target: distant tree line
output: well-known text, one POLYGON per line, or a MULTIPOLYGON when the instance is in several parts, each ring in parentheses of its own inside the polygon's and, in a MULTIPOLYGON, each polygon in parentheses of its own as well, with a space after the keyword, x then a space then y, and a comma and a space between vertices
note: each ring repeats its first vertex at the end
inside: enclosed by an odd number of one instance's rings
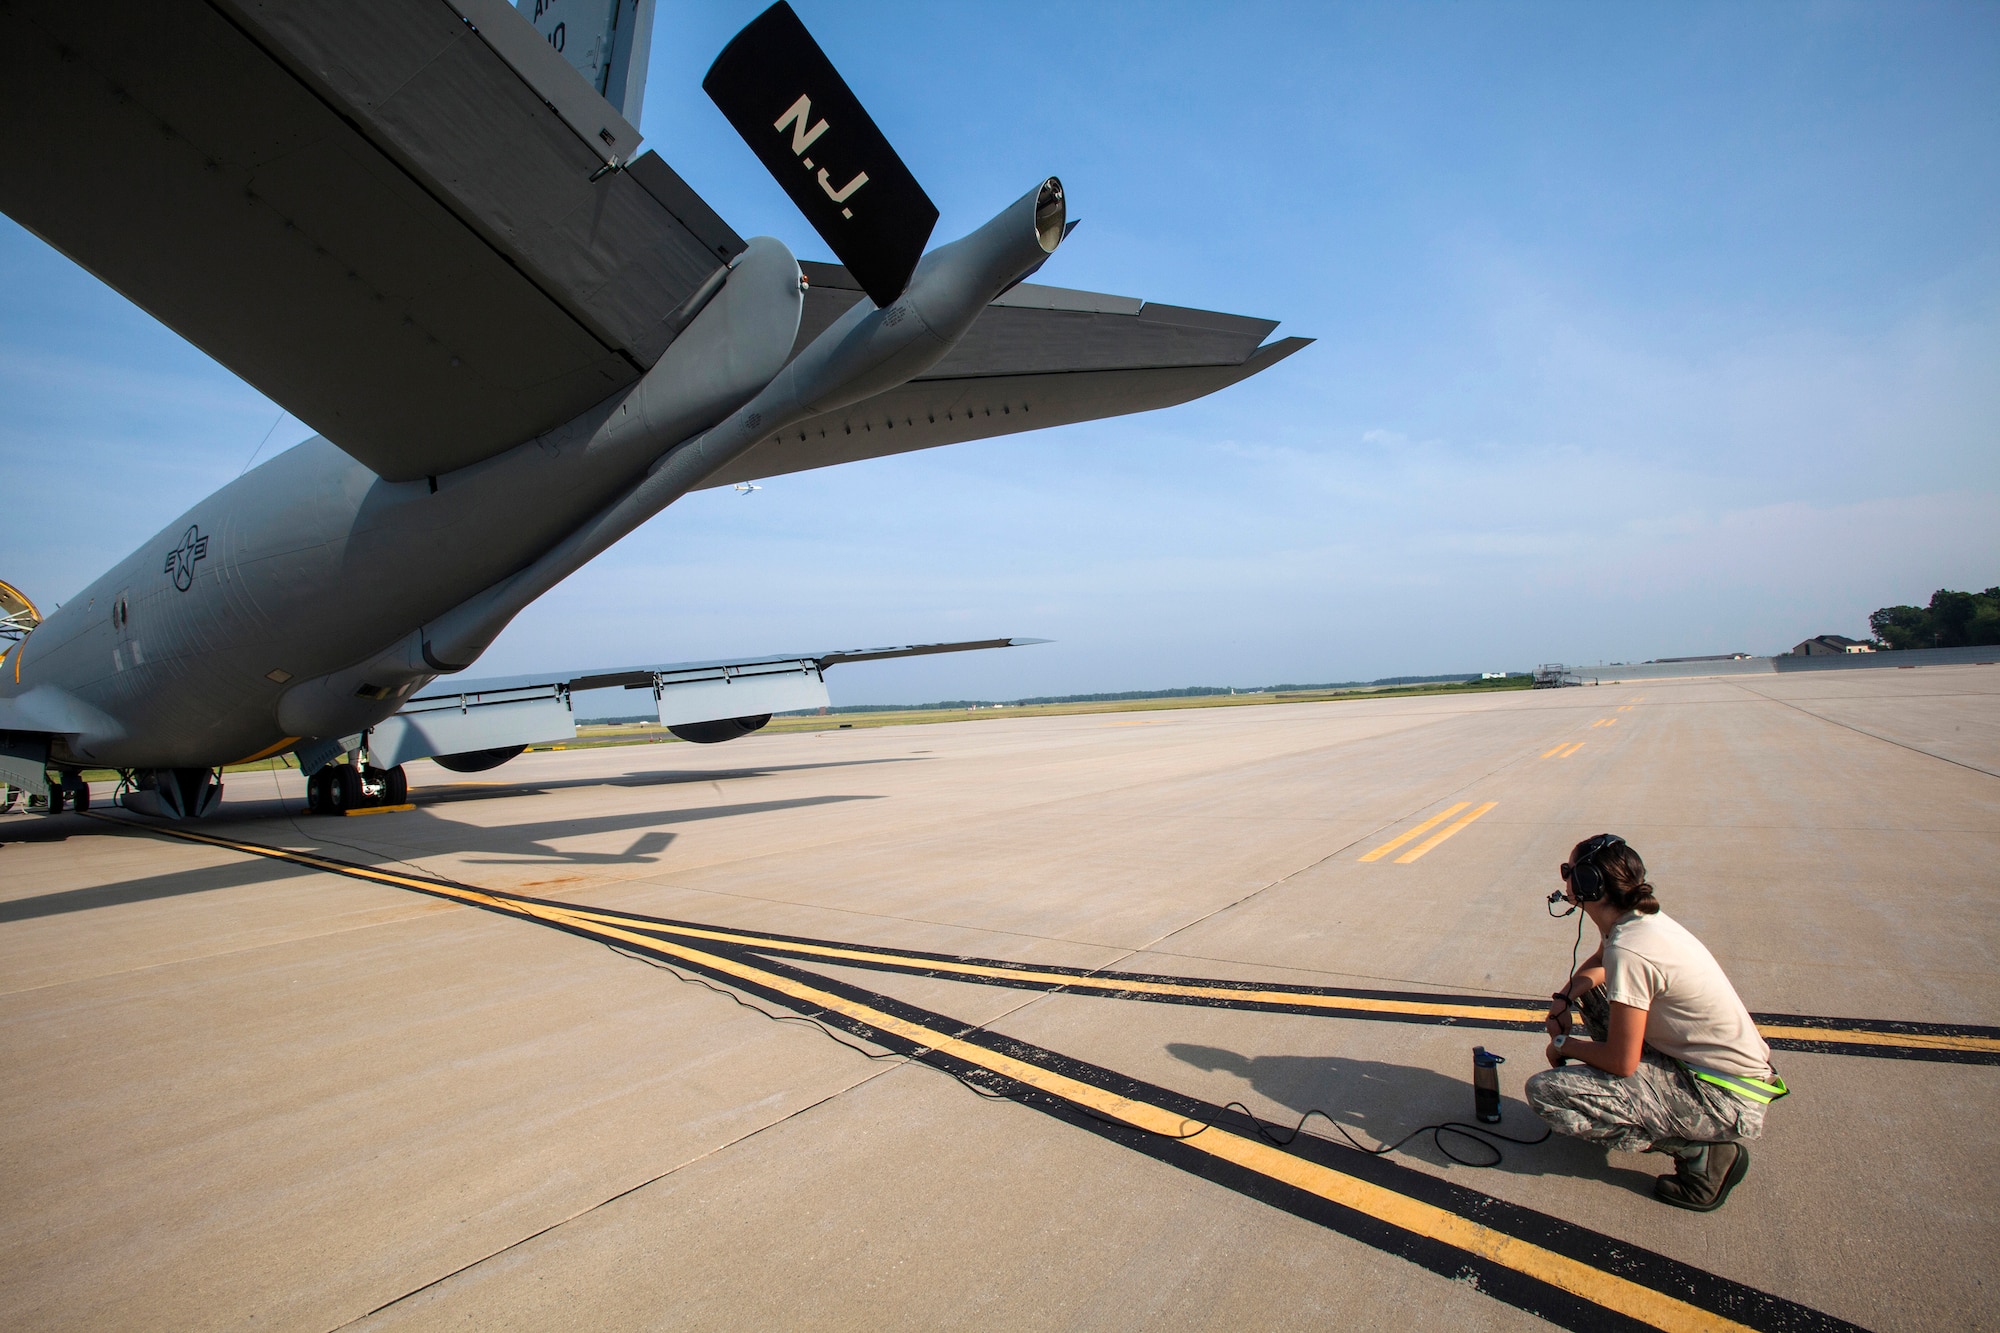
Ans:
POLYGON ((1979 593, 1937 589, 1926 608, 1906 605, 1879 608, 1868 619, 1877 642, 1891 650, 2000 644, 2000 587, 1990 587, 1979 593))
POLYGON ((1351 681, 1316 684, 1285 683, 1253 687, 1194 686, 1156 690, 1027 697, 1009 701, 959 699, 908 705, 843 705, 837 710, 844 713, 946 710, 1106 702, 1119 702, 1235 695, 1291 693, 1435 683, 1471 684, 1482 679, 1477 673, 1421 676, 1397 676, 1368 681, 1351 681))

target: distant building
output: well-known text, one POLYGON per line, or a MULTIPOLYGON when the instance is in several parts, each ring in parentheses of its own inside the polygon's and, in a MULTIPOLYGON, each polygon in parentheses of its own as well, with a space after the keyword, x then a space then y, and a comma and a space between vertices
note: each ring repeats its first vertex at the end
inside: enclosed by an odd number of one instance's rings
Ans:
POLYGON ((1822 635, 1802 641, 1790 651, 1789 656, 1826 656, 1874 652, 1873 645, 1866 641, 1854 639, 1839 635, 1822 635))

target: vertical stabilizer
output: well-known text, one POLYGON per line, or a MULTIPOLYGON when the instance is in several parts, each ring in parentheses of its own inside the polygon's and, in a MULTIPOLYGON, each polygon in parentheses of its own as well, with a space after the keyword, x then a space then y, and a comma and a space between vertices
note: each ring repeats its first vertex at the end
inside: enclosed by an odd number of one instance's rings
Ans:
POLYGON ((652 29, 656 0, 518 0, 518 8, 539 34, 633 125, 638 126, 643 102, 652 29))

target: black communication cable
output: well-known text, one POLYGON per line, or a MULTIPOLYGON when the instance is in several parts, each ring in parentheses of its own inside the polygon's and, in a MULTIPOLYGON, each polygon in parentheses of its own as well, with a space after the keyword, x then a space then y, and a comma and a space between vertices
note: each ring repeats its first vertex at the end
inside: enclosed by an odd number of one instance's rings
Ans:
POLYGON ((1361 1143, 1330 1114, 1318 1108, 1307 1110, 1284 1139, 1275 1138, 1261 1119, 1240 1102, 1231 1102, 1225 1109, 1239 1110, 1251 1120, 1259 1136, 1276 1146, 1287 1147, 1303 1133, 1306 1123, 1316 1116, 1326 1120, 1353 1149, 1374 1156, 1388 1155, 1422 1134, 1429 1133, 1437 1150, 1451 1161, 1472 1168, 1484 1169, 1499 1166, 1504 1159, 1502 1151, 1492 1140, 1496 1139, 1519 1146, 1535 1146, 1549 1139, 1554 1131, 1547 1126, 1537 1138, 1526 1139, 1504 1134, 1486 1127, 1469 1125, 1461 1122, 1445 1122, 1417 1127, 1393 1142, 1371 1148, 1361 1143), (1490 1161, 1475 1161, 1458 1155, 1445 1145, 1445 1134, 1475 1141, 1493 1155, 1490 1161))
MULTIPOLYGON (((1358 1140, 1328 1112, 1318 1108, 1308 1109, 1283 1139, 1276 1136, 1268 1124, 1241 1102, 1230 1102, 1223 1109, 1240 1111, 1252 1124, 1259 1137, 1279 1148, 1288 1147, 1305 1132, 1305 1126, 1314 1116, 1327 1120, 1353 1150, 1373 1156, 1388 1155, 1422 1134, 1429 1133, 1440 1154, 1455 1163, 1480 1170, 1498 1166, 1505 1158, 1495 1140, 1530 1147, 1546 1141, 1553 1133, 1548 1127, 1535 1139, 1516 1138, 1485 1127, 1449 1122, 1420 1126, 1391 1143, 1369 1148, 1358 1140), (1476 1161, 1456 1154, 1444 1143, 1446 1134, 1475 1141, 1493 1155, 1490 1161, 1476 1161)), ((798 1023, 817 1029, 824 1036, 870 1060, 903 1060, 944 1074, 986 1100, 1016 1100, 1008 1093, 983 1087, 956 1072, 924 1061, 921 1051, 907 1056, 899 1052, 867 1050, 816 1019, 800 1015, 775 1013, 746 1000, 731 989, 641 953, 605 941, 604 946, 613 953, 663 971, 681 981, 702 986, 771 1021, 798 1023)), ((1189 1140, 1217 1125, 1203 1122, 1187 1133, 1171 1134, 1100 1114, 1073 1102, 1073 1108, 1102 1123, 1176 1141, 1189 1140)))
POLYGON ((951 1070, 932 1065, 920 1058, 921 1052, 909 1055, 894 1051, 872 1051, 857 1044, 820 1021, 803 1015, 775 1013, 745 999, 734 991, 697 974, 688 973, 665 962, 605 941, 603 946, 615 954, 666 972, 677 980, 697 985, 730 999, 736 1004, 774 1022, 798 1023, 815 1029, 836 1043, 873 1061, 897 1060, 917 1064, 948 1076, 983 1098, 990 1100, 1013 1100, 1005 1093, 983 1088, 951 1070))

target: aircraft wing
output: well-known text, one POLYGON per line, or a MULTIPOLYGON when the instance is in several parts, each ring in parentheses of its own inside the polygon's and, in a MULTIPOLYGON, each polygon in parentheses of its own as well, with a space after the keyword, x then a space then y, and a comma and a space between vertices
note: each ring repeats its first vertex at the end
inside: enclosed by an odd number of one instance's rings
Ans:
MULTIPOLYGON (((374 762, 385 769, 420 758, 508 752, 527 745, 561 743, 577 737, 572 698, 577 692, 615 688, 634 692, 632 712, 655 712, 660 722, 688 740, 709 741, 732 739, 760 728, 771 714, 829 707, 824 672, 839 664, 1043 643, 1041 639, 999 639, 763 656, 754 658, 437 682, 371 731, 367 743, 374 762)), ((298 749, 302 770, 309 772, 361 743, 359 736, 313 742, 298 749)))
POLYGON ((11 7, 0 65, 7 129, 0 137, 0 208, 388 480, 409 480, 474 463, 566 421, 644 373, 679 332, 675 310, 744 244, 655 154, 603 172, 634 157, 640 135, 503 0, 104 0, 11 7))
MULTIPOLYGON (((1288 338, 1265 344, 1277 321, 1163 305, 1126 297, 1022 283, 991 304, 954 349, 925 375, 854 405, 809 419, 757 445, 703 483, 718 486, 919 449, 1170 406, 1206 395, 1262 371, 1309 344, 1310 339, 1288 338)), ((795 351, 802 348, 862 298, 858 284, 840 266, 809 261, 802 263, 810 284, 795 351)))

